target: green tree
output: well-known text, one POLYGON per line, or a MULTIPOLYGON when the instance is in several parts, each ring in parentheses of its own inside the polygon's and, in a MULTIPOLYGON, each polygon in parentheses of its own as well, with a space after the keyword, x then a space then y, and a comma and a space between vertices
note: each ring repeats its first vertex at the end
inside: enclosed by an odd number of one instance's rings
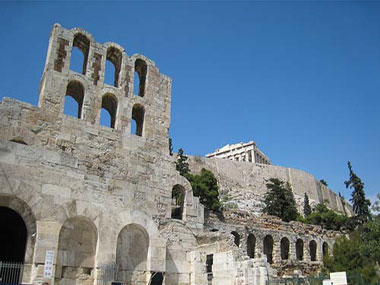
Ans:
POLYGON ((377 215, 373 220, 368 222, 364 224, 361 230, 362 236, 362 242, 360 246, 360 250, 361 254, 369 259, 376 261, 380 266, 380 215, 377 215))
POLYGON ((319 225, 323 228, 330 230, 340 230, 346 227, 347 221, 348 223, 348 219, 346 216, 337 214, 332 210, 328 209, 325 203, 321 203, 317 205, 316 206, 313 212, 304 219, 305 222, 309 224, 319 225))
POLYGON ((179 171, 180 175, 184 176, 188 173, 190 172, 189 167, 189 163, 188 165, 187 159, 188 159, 186 155, 185 156, 183 150, 181 147, 178 151, 177 159, 176 164, 176 170, 179 171))
POLYGON ((380 213, 380 194, 377 194, 377 196, 378 200, 374 202, 374 203, 371 208, 371 210, 379 215, 380 213))
POLYGON ((350 173, 350 179, 344 182, 346 187, 346 188, 350 188, 354 189, 352 193, 352 197, 350 200, 353 204, 353 208, 355 215, 355 219, 358 224, 362 224, 366 222, 370 217, 370 210, 369 208, 371 204, 369 200, 365 198, 364 188, 364 184, 358 176, 352 171, 352 167, 350 161, 348 161, 348 166, 350 173))
POLYGON ((172 140, 173 139, 169 138, 169 153, 171 157, 173 154, 172 140))
POLYGON ((304 199, 304 217, 306 217, 311 214, 312 210, 311 212, 311 208, 309 202, 309 198, 307 194, 305 192, 304 199))
POLYGON ((327 182, 323 179, 322 180, 321 178, 320 183, 326 186, 328 186, 327 182))
POLYGON ((276 216, 280 218, 284 221, 288 222, 296 219, 298 214, 294 197, 290 186, 288 183, 286 184, 282 181, 276 178, 270 178, 268 183, 266 185, 268 191, 265 195, 264 201, 265 205, 263 212, 267 214, 276 216))
POLYGON ((185 176, 191 184, 193 190, 194 196, 199 197, 201 202, 206 208, 214 211, 218 211, 221 207, 221 203, 219 200, 219 196, 217 180, 212 172, 203 168, 202 167, 200 174, 195 174, 187 173, 185 176))
POLYGON ((355 231, 350 234, 349 240, 346 236, 337 239, 334 244, 333 249, 333 255, 325 256, 323 260, 325 269, 330 272, 347 271, 348 274, 362 274, 365 280, 365 284, 372 285, 378 284, 380 280, 376 273, 376 265, 374 260, 366 257, 365 255, 361 254, 361 246, 363 242, 360 231, 355 231))

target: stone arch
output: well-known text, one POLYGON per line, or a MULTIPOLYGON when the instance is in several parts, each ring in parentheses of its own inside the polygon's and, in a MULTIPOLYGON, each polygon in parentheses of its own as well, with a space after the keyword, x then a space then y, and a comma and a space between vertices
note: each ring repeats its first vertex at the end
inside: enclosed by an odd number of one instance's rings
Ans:
POLYGON ((280 244, 281 250, 281 259, 284 260, 288 260, 289 258, 289 249, 290 245, 289 240, 287 237, 283 237, 281 240, 280 244))
POLYGON ((263 251, 264 253, 267 257, 267 262, 271 264, 273 263, 273 237, 270 235, 266 235, 263 241, 263 251))
MULTIPOLYGON (((76 80, 71 80, 67 85, 65 94, 65 98, 67 97, 71 97, 76 101, 77 105, 77 118, 82 118, 82 110, 84 98, 85 90, 84 85, 80 82, 76 80)), ((64 110, 65 113, 67 113, 67 110, 64 110)))
POLYGON ((327 256, 329 253, 329 246, 327 242, 323 242, 322 247, 322 251, 323 257, 327 256))
POLYGON ((73 45, 72 53, 74 48, 78 48, 83 54, 82 72, 80 72, 84 75, 86 74, 88 58, 90 46, 90 41, 88 37, 83 33, 78 31, 75 35, 74 33, 73 43, 72 47, 73 45))
POLYGON ((139 104, 135 104, 132 109, 132 120, 134 120, 136 127, 135 131, 134 133, 131 126, 131 132, 136 135, 139 136, 143 136, 144 124, 144 122, 145 110, 143 106, 139 104))
POLYGON ((33 262, 33 258, 35 242, 36 234, 37 230, 36 223, 36 218, 33 212, 27 203, 17 197, 10 195, 0 195, 0 207, 7 208, 13 211, 19 215, 22 219, 25 225, 26 229, 26 245, 25 252, 23 260, 24 264, 29 264, 30 266, 33 262))
POLYGON ((118 270, 118 275, 117 277, 118 281, 130 282, 134 282, 138 280, 144 280, 145 274, 148 270, 147 264, 148 260, 149 240, 149 236, 145 228, 137 224, 128 224, 120 231, 117 239, 116 262, 118 270))
POLYGON ((115 72, 114 73, 113 80, 114 78, 114 84, 113 82, 114 87, 119 87, 120 83, 120 74, 122 63, 122 59, 123 55, 122 50, 116 44, 110 43, 106 43, 105 46, 109 45, 108 46, 106 53, 106 61, 108 61, 112 63, 114 67, 115 72))
POLYGON ((183 218, 184 207, 186 194, 185 188, 181 185, 177 184, 173 186, 172 190, 171 209, 171 218, 173 219, 177 219, 182 220, 183 218))
POLYGON ((304 255, 303 253, 304 243, 302 239, 297 239, 296 244, 296 256, 297 260, 298 260, 302 261, 303 259, 303 255, 304 255))
POLYGON ((247 255, 251 258, 255 258, 256 241, 256 237, 251 233, 248 235, 247 242, 247 255))
POLYGON ((138 96, 143 97, 145 96, 145 88, 147 73, 147 66, 146 61, 140 58, 138 58, 135 60, 135 64, 134 68, 135 72, 134 83, 135 87, 134 90, 138 90, 138 96), (138 78, 138 83, 137 81, 138 78))
POLYGON ((234 237, 234 243, 238 248, 240 245, 240 236, 236 231, 232 231, 231 233, 234 237))
POLYGON ((106 110, 109 114, 110 118, 110 128, 116 128, 116 119, 118 106, 118 102, 116 97, 114 94, 110 93, 107 93, 103 95, 102 99, 102 103, 101 108, 106 110))
POLYGON ((98 235, 97 229, 93 222, 87 218, 82 216, 77 216, 67 219, 62 226, 59 236, 57 258, 56 275, 55 277, 57 282, 70 283, 75 282, 79 274, 82 280, 86 280, 86 282, 93 282, 95 263, 98 235))
POLYGON ((317 244, 315 240, 311 240, 309 244, 309 248, 310 256, 311 261, 316 261, 317 259, 317 244))

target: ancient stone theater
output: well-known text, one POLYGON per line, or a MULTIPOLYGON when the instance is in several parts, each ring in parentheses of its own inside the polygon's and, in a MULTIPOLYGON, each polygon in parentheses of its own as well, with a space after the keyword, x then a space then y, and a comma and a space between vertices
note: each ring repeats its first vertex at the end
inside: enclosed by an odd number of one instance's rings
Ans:
POLYGON ((0 282, 19 284, 165 284, 169 285, 244 284, 264 284, 268 278, 296 274, 304 275, 316 273, 321 267, 323 255, 328 254, 337 233, 297 222, 286 223, 274 217, 262 215, 263 195, 267 191, 266 179, 277 178, 290 183, 301 212, 305 192, 313 205, 325 200, 331 209, 343 211, 346 206, 336 194, 304 171, 247 160, 224 159, 219 157, 189 157, 191 173, 198 173, 203 167, 213 172, 218 181, 220 197, 224 204, 224 213, 208 212, 193 193, 190 183, 176 171, 176 156, 169 153, 168 133, 170 125, 171 91, 171 79, 160 72, 153 61, 139 54, 128 56, 124 48, 115 43, 98 43, 90 33, 80 28, 66 29, 55 23, 51 32, 46 61, 39 88, 39 104, 35 106, 6 97, 0 103, 0 242, 0 282), (74 72, 69 68, 73 49, 79 49, 83 56, 83 72, 74 72), (77 106, 75 117, 64 114, 65 100, 73 99, 77 106), (106 62, 114 67, 114 84, 105 84, 106 62), (102 111, 108 113, 111 121, 107 127, 100 124, 102 111), (174 189, 184 194, 183 202, 179 204, 172 198, 174 189))

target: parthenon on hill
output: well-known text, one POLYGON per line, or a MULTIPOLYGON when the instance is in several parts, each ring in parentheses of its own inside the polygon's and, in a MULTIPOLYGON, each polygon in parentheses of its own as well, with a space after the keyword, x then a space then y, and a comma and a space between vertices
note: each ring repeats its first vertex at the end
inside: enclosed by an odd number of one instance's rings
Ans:
MULTIPOLYGON (((169 154, 168 133, 170 125, 171 79, 161 73, 153 61, 139 54, 128 56, 124 48, 115 43, 98 43, 90 33, 80 28, 66 29, 55 23, 51 32, 46 59, 39 90, 39 104, 35 106, 6 97, 0 103, 0 209, 1 241, 0 262, 12 266, 13 274, 25 284, 165 284, 169 285, 244 284, 264 284, 268 278, 297 273, 307 275, 320 270, 323 255, 329 254, 336 233, 315 226, 294 222, 286 223, 276 218, 262 215, 263 195, 266 191, 265 180, 274 177, 290 183, 301 211, 305 192, 313 204, 326 200, 331 209, 342 211, 344 206, 337 195, 304 171, 272 165, 264 154, 258 162, 252 153, 251 161, 211 158, 190 157, 190 168, 194 174, 205 168, 212 171, 218 179, 220 195, 226 210, 220 215, 205 210, 198 197, 194 196, 190 183, 175 170, 175 158, 169 154), (73 50, 79 50, 83 55, 83 67, 80 73, 69 69, 73 50), (106 61, 112 63, 115 71, 113 84, 105 84, 106 61), (65 101, 71 99, 77 106, 75 117, 64 114, 65 101), (179 205, 171 198, 174 190, 183 192, 184 198, 179 205), (109 126, 99 124, 104 111, 110 116, 109 126)), ((2 269, 0 275, 4 282, 12 282, 2 269)))

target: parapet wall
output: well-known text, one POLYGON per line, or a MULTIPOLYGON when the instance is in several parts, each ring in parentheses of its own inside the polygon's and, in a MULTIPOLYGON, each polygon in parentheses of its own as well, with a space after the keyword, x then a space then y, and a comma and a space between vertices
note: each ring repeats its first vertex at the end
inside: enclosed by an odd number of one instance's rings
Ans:
MULTIPOLYGON (((220 197, 227 208, 232 208, 249 211, 258 214, 262 212, 264 195, 267 191, 266 184, 266 180, 273 178, 277 178, 283 181, 288 181, 292 187, 293 191, 298 207, 299 212, 303 212, 302 210, 305 192, 309 197, 311 205, 313 205, 328 200, 327 206, 335 210, 344 213, 343 205, 340 197, 326 186, 322 184, 311 175, 301 170, 272 165, 268 165, 245 162, 234 161, 226 159, 210 158, 203 158, 196 156, 189 156, 190 169, 195 173, 199 172, 203 168, 210 170, 214 173, 218 181, 220 197)), ((347 214, 350 215, 351 209, 349 205, 345 204, 347 214)))

